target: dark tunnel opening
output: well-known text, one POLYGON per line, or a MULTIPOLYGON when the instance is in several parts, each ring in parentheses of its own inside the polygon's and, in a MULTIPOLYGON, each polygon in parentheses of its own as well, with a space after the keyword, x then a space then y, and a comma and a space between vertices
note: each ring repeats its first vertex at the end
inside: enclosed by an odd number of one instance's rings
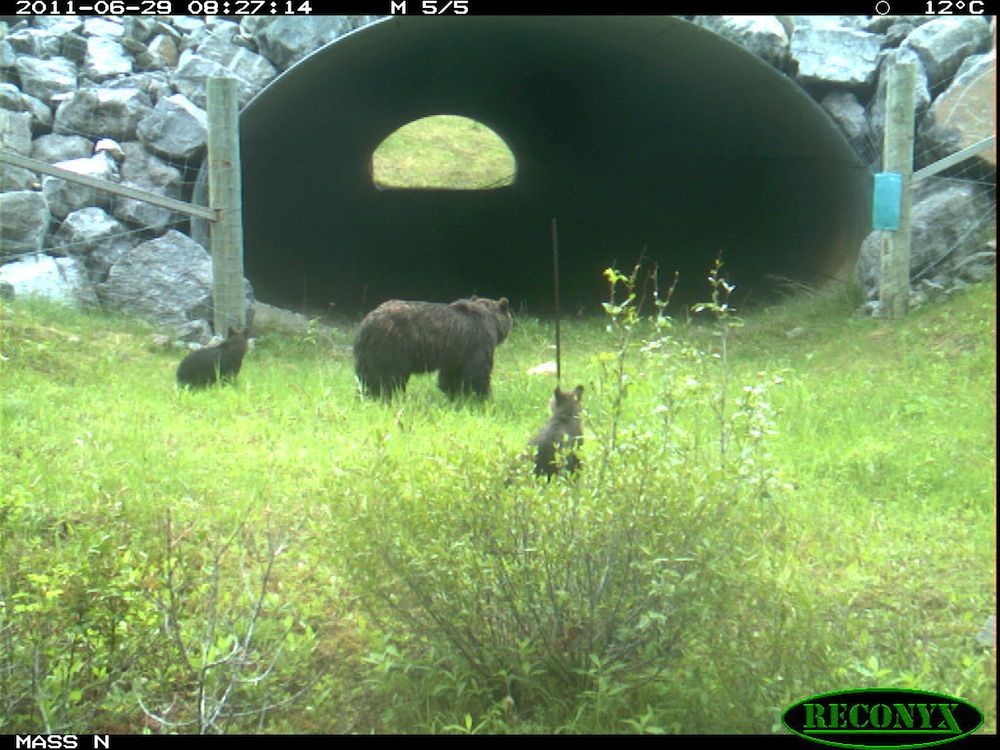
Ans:
POLYGON ((743 296, 764 296, 771 274, 811 283, 846 274, 868 229, 871 175, 823 110, 790 80, 741 48, 701 28, 672 17, 500 17, 438 18, 394 17, 333 41, 275 80, 240 114, 246 273, 261 300, 295 309, 330 310, 357 316, 390 297, 445 301, 472 294, 503 296, 535 313, 548 312, 552 298, 550 220, 558 219, 564 310, 597 312, 607 293, 602 271, 613 263, 628 269, 640 254, 659 264, 662 278, 680 272, 679 302, 707 298, 705 278, 714 258, 721 252, 727 274, 743 296), (493 190, 377 190, 371 175, 371 153, 390 133, 409 122, 445 111, 484 123, 508 144, 518 164, 514 184, 493 190))

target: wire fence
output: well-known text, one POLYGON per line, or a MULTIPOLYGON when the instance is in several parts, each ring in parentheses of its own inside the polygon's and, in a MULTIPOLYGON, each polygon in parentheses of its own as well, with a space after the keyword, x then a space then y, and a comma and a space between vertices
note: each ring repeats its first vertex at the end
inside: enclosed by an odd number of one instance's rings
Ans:
MULTIPOLYGON (((183 317, 213 320, 216 333, 225 333, 228 327, 244 328, 248 287, 243 277, 242 244, 238 191, 221 212, 217 195, 212 209, 193 203, 201 174, 209 166, 217 186, 239 185, 237 115, 234 80, 222 79, 218 86, 229 95, 224 114, 210 104, 209 126, 203 143, 192 148, 182 157, 145 145, 131 129, 119 133, 121 142, 107 138, 108 128, 89 130, 61 125, 55 133, 37 139, 9 137, 18 115, 2 111, 4 147, 0 152, 0 177, 5 191, 30 190, 45 195, 47 216, 40 222, 45 230, 40 242, 20 251, 12 241, 5 242, 2 261, 8 263, 41 255, 73 259, 76 271, 73 280, 65 265, 55 264, 65 283, 82 287, 79 299, 126 311, 135 307, 136 287, 113 283, 112 267, 147 243, 169 238, 189 257, 181 261, 178 289, 190 284, 192 275, 212 291, 210 299, 199 304, 198 311, 183 310, 183 317), (198 248, 192 239, 191 215, 209 220, 212 233, 211 247, 198 248), (210 140, 233 150, 209 160, 210 140), (216 240, 221 217, 229 229, 224 242, 216 240)), ((158 281, 165 294, 172 281, 163 277, 149 285, 154 292, 158 281)), ((148 263, 137 262, 142 265, 155 277, 157 271, 148 263)))

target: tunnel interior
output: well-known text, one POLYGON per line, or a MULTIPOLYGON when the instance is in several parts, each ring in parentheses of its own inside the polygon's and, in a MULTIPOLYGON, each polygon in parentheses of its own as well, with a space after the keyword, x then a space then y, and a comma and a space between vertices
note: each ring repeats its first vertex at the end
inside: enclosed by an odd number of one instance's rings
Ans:
POLYGON ((826 113, 795 84, 747 51, 678 17, 392 17, 349 34, 320 49, 275 80, 243 109, 240 119, 246 273, 259 299, 291 308, 361 314, 388 298, 445 301, 468 295, 507 296, 517 308, 545 314, 552 303, 551 219, 558 220, 562 302, 567 311, 597 312, 608 293, 602 271, 613 263, 627 270, 640 255, 658 264, 662 275, 680 272, 679 301, 707 298, 705 278, 714 258, 721 253, 727 275, 744 297, 766 294, 772 275, 811 283, 843 275, 852 265, 869 225, 871 175, 826 113), (487 125, 508 144, 517 162, 513 184, 492 190, 378 189, 371 175, 372 153, 387 136, 405 124, 435 114, 462 115, 487 125))

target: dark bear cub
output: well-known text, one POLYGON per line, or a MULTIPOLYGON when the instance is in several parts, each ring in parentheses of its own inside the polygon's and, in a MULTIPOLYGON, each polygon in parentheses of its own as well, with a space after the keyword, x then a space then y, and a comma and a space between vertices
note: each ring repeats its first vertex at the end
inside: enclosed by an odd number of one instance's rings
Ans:
POLYGON ((537 448, 535 459, 535 476, 545 475, 548 480, 561 468, 556 453, 561 451, 562 461, 567 471, 573 473, 582 465, 572 449, 582 444, 582 423, 581 419, 583 386, 579 385, 572 391, 563 391, 557 387, 551 402, 552 416, 529 443, 537 448))
POLYGON ((247 330, 237 331, 230 326, 226 340, 217 345, 203 348, 190 353, 180 363, 177 370, 177 380, 180 385, 195 388, 206 387, 215 383, 219 380, 232 380, 238 375, 247 347, 247 330))
POLYGON ((512 327, 512 319, 507 298, 495 300, 475 296, 446 304, 417 301, 389 300, 372 311, 362 320, 354 345, 355 372, 365 395, 388 398, 396 392, 405 390, 410 374, 437 371, 439 388, 451 397, 467 393, 485 397, 489 395, 495 348, 506 339, 512 327))

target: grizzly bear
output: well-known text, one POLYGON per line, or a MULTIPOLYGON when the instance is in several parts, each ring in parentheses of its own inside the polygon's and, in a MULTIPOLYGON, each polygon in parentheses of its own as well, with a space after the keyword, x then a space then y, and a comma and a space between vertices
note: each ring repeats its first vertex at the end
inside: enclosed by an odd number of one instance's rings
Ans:
POLYGON ((512 327, 512 319, 507 298, 496 300, 473 296, 446 304, 417 301, 388 300, 372 311, 362 320, 354 345, 355 372, 364 393, 370 396, 388 398, 398 391, 404 391, 411 374, 438 371, 438 386, 450 397, 470 393, 483 397, 489 396, 495 348, 506 339, 512 327))
POLYGON ((551 404, 551 417, 530 442, 537 450, 535 457, 535 476, 544 474, 549 481, 563 464, 568 472, 573 473, 582 465, 572 449, 582 444, 582 423, 581 418, 583 386, 579 385, 572 391, 563 391, 556 386, 551 404), (561 452, 562 462, 557 462, 557 452, 561 452))
POLYGON ((217 345, 203 348, 190 353, 179 364, 176 375, 179 385, 196 388, 209 386, 220 380, 232 380, 237 376, 241 368, 242 361, 247 349, 247 330, 237 331, 230 326, 226 340, 217 345))

